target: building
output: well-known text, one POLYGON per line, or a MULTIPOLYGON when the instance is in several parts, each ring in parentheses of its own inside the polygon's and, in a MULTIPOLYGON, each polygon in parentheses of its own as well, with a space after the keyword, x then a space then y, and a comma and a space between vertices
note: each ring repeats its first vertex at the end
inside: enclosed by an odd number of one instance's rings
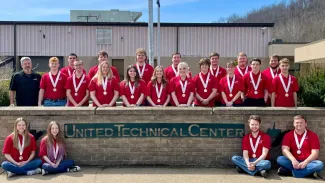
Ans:
MULTIPOLYGON (((64 67, 67 63, 67 56, 71 53, 76 53, 85 64, 85 68, 88 69, 92 66, 97 64, 97 54, 100 50, 104 50, 108 52, 110 61, 119 71, 122 78, 128 65, 135 63, 135 50, 138 48, 148 48, 148 23, 113 23, 91 22, 30 22, 8 21, 0 21, 0 56, 13 56, 18 61, 20 57, 25 56, 31 57, 34 65, 39 64, 36 70, 45 71, 49 70, 48 65, 48 59, 52 56, 57 56, 64 67)), ((165 67, 171 64, 171 54, 179 51, 182 55, 182 61, 188 62, 194 75, 199 72, 198 62, 201 57, 208 57, 211 52, 218 52, 221 56, 220 61, 220 65, 224 67, 226 62, 230 60, 235 60, 239 52, 246 52, 249 58, 257 57, 263 59, 262 68, 268 67, 269 45, 272 40, 272 35, 273 23, 161 23, 161 65, 165 67)), ((156 36, 154 35, 154 48, 156 48, 156 36)), ((158 31, 155 23, 154 28, 154 33, 158 31)), ((18 68, 21 64, 17 64, 18 68)))

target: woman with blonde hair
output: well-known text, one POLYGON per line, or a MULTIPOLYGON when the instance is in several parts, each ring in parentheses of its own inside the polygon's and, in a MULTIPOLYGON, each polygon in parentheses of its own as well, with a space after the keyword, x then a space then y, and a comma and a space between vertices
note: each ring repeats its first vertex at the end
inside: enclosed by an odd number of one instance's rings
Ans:
POLYGON ((90 96, 93 102, 93 106, 104 107, 109 107, 116 106, 116 100, 118 99, 119 95, 119 86, 118 82, 114 76, 113 78, 113 74, 109 64, 107 61, 103 61, 100 65, 98 70, 96 74, 91 80, 89 86, 90 96))
POLYGON ((49 123, 47 130, 47 135, 41 140, 39 156, 41 157, 43 161, 42 170, 42 175, 58 173, 69 172, 75 172, 80 170, 80 166, 75 166, 73 160, 65 160, 66 153, 65 144, 63 139, 60 133, 61 133, 59 125, 54 121, 53 121, 49 123))
POLYGON ((170 100, 169 88, 169 84, 164 75, 164 68, 161 66, 157 66, 154 70, 153 75, 150 82, 148 83, 147 87, 147 91, 148 97, 147 95, 147 100, 151 106, 167 106, 170 100))
POLYGON ((3 149, 3 153, 7 161, 4 161, 1 166, 7 173, 8 178, 14 175, 32 175, 36 174, 41 173, 41 169, 38 167, 42 164, 40 159, 33 160, 35 156, 35 152, 37 148, 36 146, 36 142, 33 135, 30 134, 28 130, 28 124, 26 120, 22 118, 18 118, 14 124, 14 130, 5 140, 3 149))
POLYGON ((171 102, 173 106, 184 107, 192 106, 191 105, 192 103, 194 98, 195 88, 195 84, 192 80, 192 79, 187 77, 189 70, 188 64, 184 62, 182 62, 178 64, 178 75, 175 77, 170 81, 170 86, 171 84, 170 90, 172 98, 172 102, 171 102))

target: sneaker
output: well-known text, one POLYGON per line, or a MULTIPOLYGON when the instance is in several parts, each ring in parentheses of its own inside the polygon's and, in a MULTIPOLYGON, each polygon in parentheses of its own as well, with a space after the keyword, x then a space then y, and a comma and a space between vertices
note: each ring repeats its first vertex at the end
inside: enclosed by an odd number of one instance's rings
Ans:
POLYGON ((38 169, 28 171, 27 174, 28 175, 32 175, 39 174, 43 171, 39 168, 36 168, 38 169))
POLYGON ((81 168, 78 166, 73 166, 69 168, 68 167, 67 172, 76 172, 80 171, 81 168))
POLYGON ((41 171, 43 172, 41 172, 43 176, 49 173, 43 169, 41 171))
POLYGON ((292 176, 292 172, 289 170, 282 167, 281 166, 278 170, 278 172, 277 172, 279 176, 292 176))
POLYGON ((317 179, 318 175, 318 173, 316 172, 313 173, 308 176, 309 177, 315 179, 317 179))
POLYGON ((265 170, 261 170, 260 173, 263 178, 266 178, 267 176, 267 171, 265 170))
POLYGON ((243 173, 244 171, 238 166, 236 166, 236 169, 238 173, 243 173))
POLYGON ((7 177, 9 178, 15 175, 14 173, 7 171, 7 177))

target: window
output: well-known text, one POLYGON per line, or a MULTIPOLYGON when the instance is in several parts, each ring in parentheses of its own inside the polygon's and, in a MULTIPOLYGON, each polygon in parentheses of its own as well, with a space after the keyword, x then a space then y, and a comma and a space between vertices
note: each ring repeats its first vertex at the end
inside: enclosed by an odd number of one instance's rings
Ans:
POLYGON ((99 28, 97 29, 96 30, 97 40, 97 44, 112 44, 112 29, 108 28, 99 28))

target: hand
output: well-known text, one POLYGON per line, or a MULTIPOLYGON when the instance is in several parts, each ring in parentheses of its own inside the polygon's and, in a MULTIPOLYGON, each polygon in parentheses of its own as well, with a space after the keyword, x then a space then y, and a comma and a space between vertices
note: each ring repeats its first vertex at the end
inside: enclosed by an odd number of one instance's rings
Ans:
POLYGON ((229 101, 231 102, 227 102, 226 105, 228 107, 229 107, 233 106, 233 102, 229 101))
POLYGON ((51 162, 51 166, 54 168, 57 168, 59 166, 56 164, 51 162))
POLYGON ((203 99, 202 102, 202 104, 206 105, 210 102, 206 99, 203 99))
POLYGON ((104 106, 100 104, 101 105, 96 106, 99 107, 104 107, 104 106))
POLYGON ((21 166, 23 166, 27 164, 27 161, 21 161, 20 164, 21 162, 21 166))
POLYGON ((256 167, 254 166, 256 166, 254 162, 250 162, 249 164, 250 166, 248 168, 249 170, 254 171, 256 167))
POLYGON ((82 105, 79 103, 74 105, 76 107, 80 107, 82 105))
POLYGON ((293 168, 295 169, 299 169, 298 164, 299 166, 299 162, 297 160, 293 160, 295 161, 292 161, 293 168))
POLYGON ((16 162, 16 165, 20 167, 23 166, 22 162, 16 162))
POLYGON ((129 107, 136 107, 136 105, 134 104, 130 104, 129 107))
POLYGON ((110 107, 109 104, 103 104, 103 107, 110 107))
POLYGON ((9 107, 14 107, 15 105, 14 104, 10 104, 9 107))
POLYGON ((304 169, 307 165, 308 164, 304 161, 300 163, 299 162, 298 167, 300 169, 304 169))

